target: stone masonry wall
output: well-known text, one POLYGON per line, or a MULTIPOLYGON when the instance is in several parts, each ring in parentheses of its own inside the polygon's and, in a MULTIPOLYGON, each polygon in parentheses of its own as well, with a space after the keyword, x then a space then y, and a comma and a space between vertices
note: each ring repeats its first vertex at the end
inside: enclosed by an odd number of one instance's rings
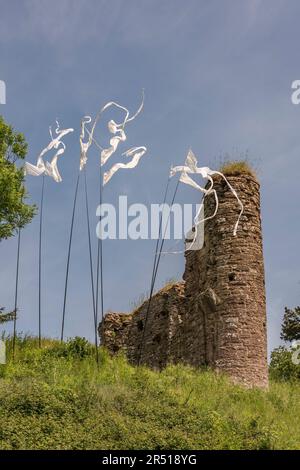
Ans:
MULTIPOLYGON (((244 205, 244 213, 241 219, 237 234, 233 237, 233 231, 239 212, 239 207, 235 198, 221 177, 214 178, 219 201, 219 209, 215 218, 209 220, 205 223, 204 244, 202 250, 186 252, 186 266, 182 282, 164 288, 153 297, 144 334, 146 312, 148 305, 148 300, 130 315, 111 313, 107 314, 99 329, 102 344, 112 353, 123 350, 132 364, 140 362, 154 368, 162 369, 168 363, 183 362, 197 367, 207 365, 221 372, 227 373, 233 380, 248 386, 266 387, 268 383, 267 360, 265 287, 260 212, 260 197, 259 184, 255 178, 249 175, 244 174, 237 176, 229 176, 228 179, 237 192, 244 205)), ((211 194, 205 200, 205 216, 213 214, 215 205, 214 198, 211 194)))
POLYGON ((108 348, 112 353, 116 353, 120 351, 125 351, 130 362, 136 365, 139 361, 149 365, 153 368, 160 369, 166 366, 170 359, 170 354, 172 354, 172 362, 176 362, 180 360, 181 355, 180 350, 180 345, 182 321, 181 317, 185 311, 184 283, 183 282, 168 286, 153 296, 149 313, 145 332, 143 337, 143 333, 146 314, 148 306, 148 301, 144 302, 133 314, 108 313, 99 329, 102 344, 108 348), (144 345, 141 349, 142 339, 144 345))

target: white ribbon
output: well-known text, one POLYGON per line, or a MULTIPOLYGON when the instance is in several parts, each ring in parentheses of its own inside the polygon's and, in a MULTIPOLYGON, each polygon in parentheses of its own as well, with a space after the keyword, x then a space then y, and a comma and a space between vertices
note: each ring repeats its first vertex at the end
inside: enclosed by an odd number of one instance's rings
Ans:
MULTIPOLYGON (((125 129, 126 124, 132 121, 139 115, 143 108, 144 104, 144 90, 142 93, 142 101, 138 109, 134 115, 130 116, 129 110, 125 107, 113 101, 109 102, 101 108, 96 117, 91 130, 85 128, 85 124, 92 121, 91 120, 90 116, 86 117, 89 121, 82 121, 82 136, 80 140, 81 150, 81 162, 80 169, 83 168, 87 161, 87 151, 92 142, 96 145, 101 152, 100 154, 101 160, 101 166, 105 165, 109 159, 117 150, 120 144, 121 143, 126 141, 127 137, 124 129, 125 129), (108 108, 113 106, 125 112, 124 120, 120 123, 116 123, 113 119, 108 122, 108 130, 113 135, 109 142, 111 147, 103 148, 94 137, 94 133, 96 125, 101 116, 108 108), (83 139, 85 129, 90 137, 84 149, 83 147, 83 139)), ((122 153, 122 156, 133 158, 129 163, 117 163, 112 166, 110 170, 104 173, 103 178, 103 185, 107 184, 114 174, 120 169, 131 169, 136 167, 140 160, 147 150, 145 146, 134 147, 122 153)))
POLYGON ((53 178, 57 182, 61 182, 62 179, 58 170, 57 163, 58 157, 64 153, 66 145, 60 140, 65 136, 75 130, 72 128, 64 129, 60 130, 60 127, 58 121, 56 121, 57 126, 55 130, 57 135, 54 139, 51 126, 50 125, 49 130, 51 141, 42 151, 39 155, 37 159, 37 164, 35 165, 25 161, 24 173, 29 174, 33 176, 39 176, 45 174, 53 178), (50 163, 43 160, 43 156, 52 149, 58 150, 55 154, 50 163), (63 146, 63 149, 58 147, 63 146))
POLYGON ((107 184, 108 182, 117 171, 122 168, 123 169, 130 169, 135 168, 138 164, 143 155, 145 154, 147 150, 146 147, 142 146, 140 147, 135 147, 128 150, 121 155, 123 155, 127 157, 133 156, 132 160, 128 163, 126 164, 122 163, 118 163, 112 166, 110 170, 104 173, 103 178, 103 185, 107 184))
POLYGON ((65 145, 62 141, 61 144, 63 147, 58 150, 51 161, 51 163, 47 162, 46 161, 46 165, 45 174, 51 177, 57 182, 61 182, 63 180, 62 179, 58 170, 57 163, 58 157, 64 153, 66 147, 65 145))
POLYGON ((142 92, 142 102, 135 114, 130 117, 129 109, 113 101, 109 102, 102 107, 98 113, 95 119, 91 130, 85 127, 86 124, 91 122, 91 117, 87 116, 83 119, 89 119, 82 122, 82 131, 80 141, 81 148, 80 169, 81 171, 87 162, 87 152, 92 142, 98 147, 101 152, 101 165, 102 167, 116 151, 120 143, 126 141, 127 137, 124 130, 126 124, 136 118, 142 110, 144 105, 144 89, 142 92), (97 124, 102 114, 110 107, 115 107, 125 112, 125 119, 119 124, 112 120, 108 121, 108 130, 113 136, 109 142, 111 147, 104 149, 97 141, 94 137, 94 132, 97 124), (84 137, 85 129, 90 137, 86 144, 83 144, 82 140, 84 137), (82 145, 86 145, 85 149, 82 145))
MULTIPOLYGON (((113 102, 108 105, 113 105, 119 108, 124 110, 126 114, 125 118, 122 123, 118 124, 113 120, 108 121, 108 130, 115 136, 110 139, 110 147, 102 150, 101 155, 101 166, 103 166, 108 160, 116 151, 120 143, 126 141, 127 137, 124 130, 126 123, 130 122, 136 118, 142 110, 144 105, 144 91, 142 97, 142 102, 136 113, 131 117, 129 117, 129 112, 127 108, 121 106, 114 102, 113 102)), ((123 154, 126 155, 126 152, 123 154)))
POLYGON ((90 123, 92 119, 91 118, 90 116, 84 116, 84 117, 81 121, 81 131, 79 139, 80 145, 80 170, 81 172, 87 162, 87 156, 88 150, 90 146, 92 143, 92 137, 90 134, 87 142, 83 142, 84 136, 85 138, 85 133, 86 129, 85 128, 86 124, 90 123))
POLYGON ((126 135, 123 129, 121 128, 119 129, 117 125, 116 126, 114 121, 110 121, 108 125, 109 125, 110 132, 116 134, 118 131, 119 135, 115 136, 110 139, 110 147, 106 149, 103 149, 101 153, 101 166, 103 166, 107 161, 116 151, 120 142, 122 142, 126 141, 126 135))
POLYGON ((244 211, 244 207, 243 204, 239 198, 238 195, 235 190, 229 182, 228 180, 222 172, 210 170, 210 173, 208 174, 212 175, 216 174, 221 176, 225 181, 233 194, 237 200, 239 205, 240 205, 240 212, 236 223, 234 228, 233 235, 236 236, 239 223, 242 215, 244 211))
POLYGON ((236 223, 234 228, 233 235, 236 236, 239 223, 244 210, 244 207, 236 192, 223 173, 213 170, 208 167, 198 167, 198 162, 192 150, 189 151, 184 165, 171 168, 170 177, 174 176, 177 172, 181 172, 180 181, 190 186, 204 194, 204 198, 211 193, 214 195, 216 204, 215 210, 212 216, 204 218, 203 205, 203 201, 194 219, 195 229, 194 237, 192 243, 185 250, 191 250, 197 238, 199 224, 215 217, 217 213, 219 204, 217 193, 213 187, 214 183, 212 176, 217 174, 222 177, 237 200, 241 209, 236 223), (188 174, 199 174, 210 182, 210 187, 207 189, 202 187, 193 180, 188 174))
POLYGON ((36 166, 28 162, 25 162, 24 172, 25 176, 27 174, 29 174, 33 176, 38 176, 42 175, 45 171, 45 164, 42 157, 38 157, 36 166))

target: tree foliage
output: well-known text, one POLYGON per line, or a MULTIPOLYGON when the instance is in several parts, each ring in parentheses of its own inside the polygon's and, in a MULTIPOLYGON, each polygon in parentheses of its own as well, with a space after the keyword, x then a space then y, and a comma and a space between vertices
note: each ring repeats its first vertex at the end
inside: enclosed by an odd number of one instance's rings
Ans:
POLYGON ((3 313, 4 309, 2 306, 0 309, 0 324, 5 322, 14 320, 16 316, 16 312, 14 311, 6 313, 3 313))
POLYGON ((281 339, 288 343, 292 343, 291 347, 282 346, 278 347, 271 353, 270 372, 271 377, 276 380, 286 381, 293 380, 300 380, 300 364, 298 358, 300 354, 298 345, 292 342, 300 340, 300 308, 299 306, 293 309, 288 309, 286 306, 281 329, 281 339))
POLYGON ((271 355, 270 370, 270 374, 271 378, 280 381, 291 381, 300 379, 300 364, 295 363, 293 360, 293 350, 288 348, 281 346, 272 351, 271 355))
POLYGON ((291 342, 295 340, 300 340, 300 306, 292 309, 285 308, 285 312, 283 320, 281 333, 281 337, 284 341, 291 342))
POLYGON ((32 220, 36 210, 35 206, 26 204, 26 190, 24 184, 24 175, 23 168, 17 166, 17 162, 23 161, 27 153, 27 144, 23 134, 14 131, 13 127, 7 124, 0 115, 0 240, 8 238, 14 235, 17 229, 23 227, 32 220))

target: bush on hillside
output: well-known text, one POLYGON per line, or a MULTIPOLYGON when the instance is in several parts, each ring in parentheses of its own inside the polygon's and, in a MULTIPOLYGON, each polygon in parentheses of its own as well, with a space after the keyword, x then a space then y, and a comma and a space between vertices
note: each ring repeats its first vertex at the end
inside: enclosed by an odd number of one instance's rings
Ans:
POLYGON ((46 350, 46 354, 53 356, 59 357, 72 358, 83 359, 90 356, 94 355, 94 346, 85 338, 80 337, 76 336, 75 338, 71 338, 66 342, 58 343, 50 348, 46 350))
POLYGON ((293 359, 293 355, 296 351, 292 349, 287 349, 286 347, 280 346, 274 350, 271 354, 270 371, 270 375, 272 379, 281 381, 300 380, 300 364, 294 363, 293 359))

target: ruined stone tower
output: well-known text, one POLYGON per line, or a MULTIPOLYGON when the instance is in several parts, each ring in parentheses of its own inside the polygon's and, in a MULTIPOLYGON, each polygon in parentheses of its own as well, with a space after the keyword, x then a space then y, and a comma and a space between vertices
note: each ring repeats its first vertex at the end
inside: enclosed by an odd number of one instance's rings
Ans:
MULTIPOLYGON (((99 328, 102 343, 113 353, 123 350, 131 363, 136 364, 141 356, 141 363, 160 369, 170 363, 183 362, 197 367, 205 365, 227 374, 236 382, 249 386, 266 387, 268 383, 266 333, 266 312, 264 270, 260 212, 260 191, 259 184, 254 176, 247 174, 232 175, 228 174, 227 178, 238 194, 244 205, 244 211, 236 237, 232 234, 239 210, 236 200, 223 178, 216 177, 214 181, 219 200, 219 209, 215 218, 208 220, 205 224, 203 249, 186 253, 186 266, 182 282, 167 286, 153 296, 145 330, 145 319, 148 303, 144 302, 133 314, 108 313, 99 328)), ((213 213, 215 202, 212 195, 205 198, 205 217, 213 213)))

